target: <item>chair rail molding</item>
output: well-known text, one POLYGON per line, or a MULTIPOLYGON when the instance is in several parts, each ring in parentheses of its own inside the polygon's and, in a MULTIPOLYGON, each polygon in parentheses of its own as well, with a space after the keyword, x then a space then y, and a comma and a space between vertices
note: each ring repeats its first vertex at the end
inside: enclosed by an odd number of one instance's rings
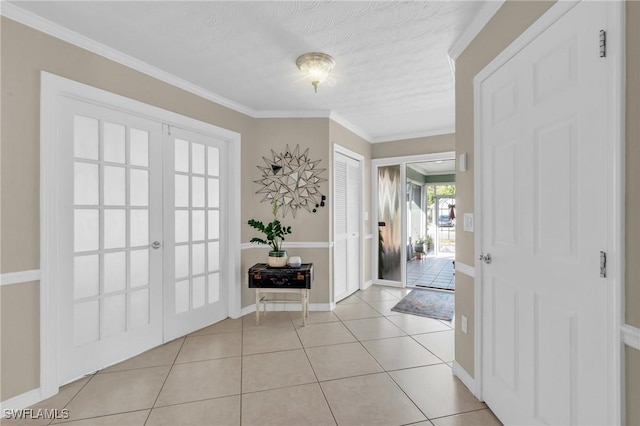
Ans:
POLYGON ((0 286, 25 283, 29 282, 40 281, 41 276, 41 272, 38 268, 37 270, 31 270, 0 274, 0 286))

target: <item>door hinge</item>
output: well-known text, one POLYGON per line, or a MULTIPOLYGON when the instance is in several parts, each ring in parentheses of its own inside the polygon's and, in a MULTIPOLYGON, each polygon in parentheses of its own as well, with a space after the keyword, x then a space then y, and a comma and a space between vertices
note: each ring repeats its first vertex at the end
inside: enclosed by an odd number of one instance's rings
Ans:
POLYGON ((602 58, 606 57, 606 52, 607 48, 606 41, 606 31, 604 30, 600 30, 599 42, 600 52, 600 57, 602 58))
POLYGON ((602 251, 600 251, 600 277, 602 278, 606 278, 606 264, 607 256, 606 252, 602 251))

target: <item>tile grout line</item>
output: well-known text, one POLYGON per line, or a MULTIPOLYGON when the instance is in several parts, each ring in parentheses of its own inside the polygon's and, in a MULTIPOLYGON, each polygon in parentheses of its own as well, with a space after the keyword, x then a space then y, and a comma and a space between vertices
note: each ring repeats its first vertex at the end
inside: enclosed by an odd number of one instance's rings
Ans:
POLYGON ((157 401, 172 371, 176 361, 183 347, 186 340, 187 336, 182 337, 182 342, 176 354, 168 372, 152 405, 150 409, 146 419, 143 425, 146 425, 154 408, 156 407, 157 401))
MULTIPOLYGON (((294 322, 294 327, 296 331, 296 334, 299 340, 308 362, 310 366, 315 378, 316 378, 316 382, 321 392, 334 421, 337 426, 338 424, 337 420, 329 402, 325 392, 321 385, 316 372, 311 361, 307 352, 307 349, 302 341, 294 322)), ((303 317, 303 323, 306 321, 303 317)), ((292 314, 289 314, 290 319, 292 314)), ((338 318, 339 322, 341 320, 338 318)), ((311 325, 310 323, 306 325, 311 325)), ((304 315, 304 311, 302 314, 304 315)))

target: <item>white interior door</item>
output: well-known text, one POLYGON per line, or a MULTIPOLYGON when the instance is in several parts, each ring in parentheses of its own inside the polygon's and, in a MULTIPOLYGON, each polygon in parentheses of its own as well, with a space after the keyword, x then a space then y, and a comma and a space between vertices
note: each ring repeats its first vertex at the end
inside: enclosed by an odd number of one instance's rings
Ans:
POLYGON ((225 249, 228 245, 226 231, 221 228, 227 214, 226 173, 226 163, 220 160, 226 158, 225 143, 211 136, 171 127, 166 137, 165 152, 165 340, 170 340, 228 317, 228 285, 222 285, 228 278, 225 268, 227 256, 225 249))
POLYGON ((339 152, 334 152, 334 293, 336 302, 348 296, 358 290, 360 285, 360 225, 361 210, 360 203, 361 181, 361 162, 339 152))
POLYGON ((65 383, 82 375, 136 354, 162 343, 162 252, 152 248, 150 242, 162 235, 162 191, 161 124, 90 103, 66 99, 59 113, 60 133, 59 167, 62 192, 59 201, 61 228, 67 230, 68 237, 57 242, 60 255, 59 316, 59 383, 65 383))
POLYGON ((607 345, 608 316, 607 299, 609 279, 600 277, 600 251, 608 251, 608 190, 611 186, 609 164, 611 142, 607 138, 607 84, 610 65, 599 53, 599 31, 607 28, 607 2, 581 2, 480 84, 482 190, 481 209, 482 254, 491 256, 491 262, 482 265, 482 397, 505 424, 608 424, 607 345))

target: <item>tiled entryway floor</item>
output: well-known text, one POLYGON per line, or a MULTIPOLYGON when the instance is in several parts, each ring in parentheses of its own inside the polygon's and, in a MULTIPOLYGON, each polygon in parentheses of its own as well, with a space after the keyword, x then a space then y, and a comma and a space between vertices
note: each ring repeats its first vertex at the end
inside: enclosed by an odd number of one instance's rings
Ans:
POLYGON ((430 287, 448 290, 455 290, 455 279, 453 261, 455 258, 451 256, 438 257, 434 256, 424 256, 421 260, 413 259, 407 262, 407 285, 413 287, 430 287))
MULTIPOLYGON (((338 304, 334 312, 312 312, 306 327, 301 327, 301 314, 297 312, 270 312, 258 327, 252 314, 236 320, 228 319, 166 344, 63 387, 58 395, 33 408, 67 409, 74 425, 388 425, 500 425, 485 404, 478 401, 452 373, 454 331, 451 323, 389 311, 408 290, 373 287, 358 292, 338 304)), ((27 424, 23 422, 7 421, 2 424, 27 424)))

